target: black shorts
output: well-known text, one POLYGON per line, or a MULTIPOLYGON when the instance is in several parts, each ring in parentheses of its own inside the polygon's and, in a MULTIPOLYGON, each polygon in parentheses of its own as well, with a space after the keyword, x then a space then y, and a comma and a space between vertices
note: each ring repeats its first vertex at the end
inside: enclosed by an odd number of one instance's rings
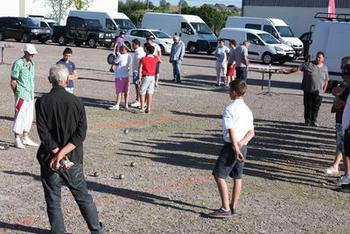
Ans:
POLYGON ((156 74, 159 74, 160 68, 160 62, 157 62, 156 67, 156 74))
POLYGON ((345 130, 344 135, 344 152, 346 157, 350 158, 350 139, 349 128, 345 130))
MULTIPOLYGON (((226 179, 229 176, 234 179, 241 179, 243 174, 243 172, 244 162, 240 162, 236 160, 234 151, 231 143, 225 143, 223 147, 217 160, 216 164, 212 173, 215 177, 222 179, 226 179)), ((244 158, 246 158, 247 150, 247 146, 243 146, 241 149, 241 153, 243 154, 244 158)))

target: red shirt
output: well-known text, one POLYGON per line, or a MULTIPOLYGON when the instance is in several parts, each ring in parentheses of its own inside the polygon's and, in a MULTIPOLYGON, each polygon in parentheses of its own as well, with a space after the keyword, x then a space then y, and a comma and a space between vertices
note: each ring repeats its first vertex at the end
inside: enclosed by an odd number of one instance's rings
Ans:
POLYGON ((155 76, 156 74, 156 68, 157 64, 159 61, 158 57, 155 57, 151 55, 147 55, 140 60, 140 64, 142 64, 142 76, 155 76))

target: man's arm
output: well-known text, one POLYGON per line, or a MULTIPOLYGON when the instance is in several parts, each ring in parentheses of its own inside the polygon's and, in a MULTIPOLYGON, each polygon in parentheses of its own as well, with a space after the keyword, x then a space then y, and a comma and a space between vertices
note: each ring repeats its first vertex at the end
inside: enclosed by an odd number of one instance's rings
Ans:
POLYGON ((72 74, 68 76, 69 81, 70 80, 74 80, 78 79, 78 75, 76 70, 73 70, 72 74))
POLYGON ((180 60, 183 60, 185 53, 185 45, 182 41, 182 43, 181 46, 182 44, 181 49, 180 60))
POLYGON ((294 68, 287 69, 283 69, 280 71, 284 74, 288 74, 295 73, 295 72, 302 71, 301 67, 292 67, 294 68))
POLYGON ((233 129, 228 129, 229 136, 231 141, 233 150, 234 150, 236 159, 239 161, 243 161, 244 159, 244 157, 240 150, 240 147, 239 143, 236 139, 235 133, 233 129))
POLYGON ((248 145, 248 144, 250 141, 255 135, 255 130, 253 129, 251 130, 249 130, 242 140, 239 142, 239 146, 242 147, 244 145, 248 145))
POLYGON ((323 88, 323 93, 326 93, 328 85, 328 81, 329 82, 327 79, 324 83, 323 88))
POLYGON ((85 109, 82 103, 80 103, 80 107, 79 114, 80 117, 78 122, 77 127, 75 131, 71 137, 69 141, 69 143, 73 144, 76 147, 80 146, 83 142, 85 140, 87 129, 87 121, 86 116, 85 109))
POLYGON ((12 78, 11 77, 10 85, 13 92, 14 94, 16 92, 17 82, 17 80, 12 78))
POLYGON ((58 145, 53 138, 49 131, 47 124, 47 120, 45 116, 45 112, 42 108, 40 99, 39 98, 35 104, 36 116, 36 122, 38 134, 41 141, 46 150, 55 154, 59 151, 58 145))
POLYGON ((142 74, 143 66, 142 61, 144 60, 141 59, 139 64, 138 73, 138 77, 139 75, 138 80, 139 84, 141 84, 142 74))

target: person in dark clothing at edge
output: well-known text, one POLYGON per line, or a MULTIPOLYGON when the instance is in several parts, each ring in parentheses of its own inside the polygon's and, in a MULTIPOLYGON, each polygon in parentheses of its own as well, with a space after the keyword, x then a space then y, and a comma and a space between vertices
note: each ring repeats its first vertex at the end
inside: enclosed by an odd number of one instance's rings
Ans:
POLYGON ((61 189, 62 185, 66 185, 73 195, 77 203, 91 233, 96 234, 104 233, 103 224, 99 222, 98 213, 94 202, 91 196, 88 192, 83 170, 83 142, 85 138, 87 129, 87 121, 84 107, 81 101, 75 96, 65 90, 69 73, 64 65, 56 65, 50 68, 49 76, 49 80, 53 87, 50 92, 37 100, 36 104, 37 128, 41 143, 37 153, 37 158, 40 164, 41 170, 41 179, 44 190, 45 198, 47 205, 47 211, 51 228, 51 233, 59 234, 66 233, 63 216, 61 208, 61 189), (69 160, 75 164, 69 168, 62 166, 62 164, 65 160, 69 160))
POLYGON ((293 73, 298 71, 302 71, 303 73, 302 88, 304 92, 304 115, 305 125, 308 126, 318 127, 317 119, 323 96, 327 89, 329 78, 328 71, 328 67, 324 63, 325 58, 325 54, 321 51, 319 51, 316 56, 316 60, 311 62, 310 61, 310 57, 307 62, 303 63, 301 66, 288 69, 283 69, 279 70, 284 74, 288 74, 293 73))

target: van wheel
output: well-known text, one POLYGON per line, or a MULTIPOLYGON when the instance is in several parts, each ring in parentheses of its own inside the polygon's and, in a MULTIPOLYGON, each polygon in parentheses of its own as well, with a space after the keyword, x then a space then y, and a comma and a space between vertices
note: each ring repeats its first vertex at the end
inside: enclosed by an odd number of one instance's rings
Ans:
POLYGON ((166 54, 165 53, 165 49, 161 44, 160 47, 162 55, 166 54))
POLYGON ((29 43, 31 41, 30 36, 26 33, 25 32, 22 36, 21 41, 24 43, 29 43))
POLYGON ((65 46, 67 44, 67 40, 65 36, 61 36, 58 38, 58 42, 60 46, 65 46))
POLYGON ((77 47, 81 47, 82 43, 81 41, 76 41, 75 44, 77 47))
POLYGON ((88 44, 90 48, 96 48, 97 46, 97 42, 95 38, 94 37, 90 37, 88 40, 88 44))
POLYGON ((0 41, 4 40, 3 32, 0 32, 0 41))
POLYGON ((195 54, 193 53, 197 53, 198 52, 198 48, 196 44, 192 43, 188 46, 188 48, 189 52, 195 54))
POLYGON ((48 41, 45 39, 40 39, 39 41, 43 44, 44 44, 48 41))
POLYGON ((269 53, 267 52, 263 54, 262 59, 262 60, 264 64, 272 64, 272 55, 269 53))
POLYGON ((283 65, 286 61, 282 59, 281 59, 277 62, 281 65, 283 65))

